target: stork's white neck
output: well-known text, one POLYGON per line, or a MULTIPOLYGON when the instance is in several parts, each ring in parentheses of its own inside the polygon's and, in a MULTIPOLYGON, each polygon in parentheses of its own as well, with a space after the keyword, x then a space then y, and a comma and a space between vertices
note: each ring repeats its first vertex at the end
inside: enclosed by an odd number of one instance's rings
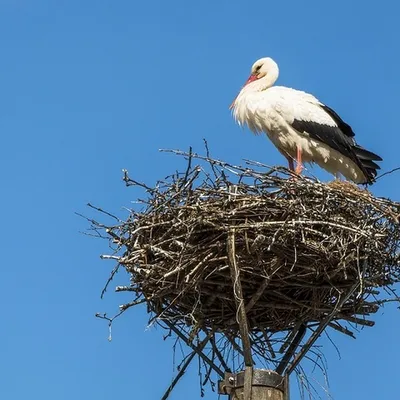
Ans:
POLYGON ((261 72, 265 74, 262 78, 256 80, 244 86, 233 103, 233 115, 235 119, 240 125, 247 124, 253 132, 260 132, 264 129, 269 130, 269 125, 262 126, 253 122, 254 105, 258 103, 257 99, 260 94, 273 86, 279 75, 279 70, 277 65, 274 62, 271 66, 271 63, 266 70, 261 72))
POLYGON ((273 86, 277 80, 279 76, 279 70, 277 64, 276 66, 270 67, 266 73, 263 77, 252 82, 245 86, 242 90, 242 91, 251 92, 259 92, 267 89, 273 86))

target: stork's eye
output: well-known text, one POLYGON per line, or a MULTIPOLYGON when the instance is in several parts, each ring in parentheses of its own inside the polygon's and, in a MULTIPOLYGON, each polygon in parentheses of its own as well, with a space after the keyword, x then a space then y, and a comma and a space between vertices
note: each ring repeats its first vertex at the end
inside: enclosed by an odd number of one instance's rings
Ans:
POLYGON ((259 71, 261 67, 261 65, 259 65, 255 68, 255 72, 259 72, 259 71))

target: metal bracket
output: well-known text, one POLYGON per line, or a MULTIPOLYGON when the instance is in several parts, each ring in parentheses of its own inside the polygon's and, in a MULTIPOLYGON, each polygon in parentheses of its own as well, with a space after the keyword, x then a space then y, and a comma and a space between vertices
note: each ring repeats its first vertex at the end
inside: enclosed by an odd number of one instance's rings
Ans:
MULTIPOLYGON (((285 377, 282 376, 271 370, 254 369, 252 376, 252 386, 262 386, 275 388, 285 392, 285 377)), ((244 377, 245 373, 246 372, 242 371, 237 374, 226 372, 223 380, 218 381, 218 394, 229 395, 238 388, 244 387, 244 377)))

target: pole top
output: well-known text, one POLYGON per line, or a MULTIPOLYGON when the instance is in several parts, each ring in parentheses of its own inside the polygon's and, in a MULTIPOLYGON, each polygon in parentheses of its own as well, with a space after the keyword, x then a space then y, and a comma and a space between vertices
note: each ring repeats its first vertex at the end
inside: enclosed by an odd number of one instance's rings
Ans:
MULTIPOLYGON (((285 378, 276 372, 272 370, 258 369, 254 369, 252 376, 252 386, 261 386, 274 388, 279 390, 283 392, 285 391, 285 378)), ((218 393, 227 395, 233 393, 231 392, 239 388, 244 387, 245 377, 245 371, 242 371, 236 374, 227 372, 226 371, 224 379, 219 381, 218 389, 218 393)))

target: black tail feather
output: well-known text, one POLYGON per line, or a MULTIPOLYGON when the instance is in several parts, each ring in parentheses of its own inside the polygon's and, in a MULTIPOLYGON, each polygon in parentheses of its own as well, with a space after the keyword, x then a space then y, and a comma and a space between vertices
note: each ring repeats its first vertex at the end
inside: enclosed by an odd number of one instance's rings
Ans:
POLYGON ((356 144, 353 147, 354 154, 357 160, 358 164, 361 168, 366 178, 366 184, 370 184, 374 183, 377 175, 377 171, 381 167, 374 161, 382 161, 382 158, 376 154, 356 144))
POLYGON ((382 158, 376 154, 370 151, 369 151, 358 145, 355 145, 353 148, 355 153, 359 159, 366 160, 382 161, 382 158))
POLYGON ((366 160, 360 159, 362 166, 368 169, 372 169, 379 170, 380 168, 380 166, 373 161, 371 160, 366 160))

